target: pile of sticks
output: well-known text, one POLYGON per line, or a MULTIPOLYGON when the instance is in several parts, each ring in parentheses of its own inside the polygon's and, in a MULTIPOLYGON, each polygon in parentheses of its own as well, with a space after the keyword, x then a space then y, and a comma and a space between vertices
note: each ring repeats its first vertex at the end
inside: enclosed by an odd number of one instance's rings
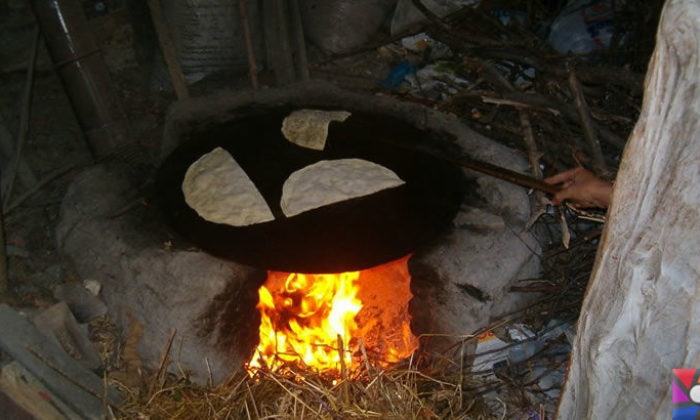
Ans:
MULTIPOLYGON (((540 167, 551 173, 579 165, 585 165, 604 178, 614 177, 621 152, 638 116, 647 62, 653 48, 653 32, 647 29, 656 25, 662 1, 643 2, 637 1, 627 2, 625 11, 616 17, 615 26, 627 30, 624 39, 615 36, 608 47, 585 55, 559 54, 546 41, 546 23, 554 19, 567 2, 550 0, 526 1, 511 1, 507 3, 482 2, 466 7, 443 18, 438 17, 420 0, 411 0, 425 16, 426 22, 395 36, 382 38, 371 44, 311 64, 312 73, 329 73, 352 60, 360 61, 363 54, 371 54, 383 46, 401 47, 398 41, 410 35, 422 33, 450 48, 452 56, 439 58, 459 77, 471 81, 468 87, 452 85, 458 92, 438 101, 406 94, 405 99, 419 101, 460 116, 481 132, 512 147, 526 151, 535 177, 541 177, 540 167), (506 6, 510 10, 519 12, 525 19, 511 19, 506 25, 495 16, 494 9, 506 6)), ((420 54, 404 51, 405 56, 418 68, 431 64, 429 54, 420 54)))

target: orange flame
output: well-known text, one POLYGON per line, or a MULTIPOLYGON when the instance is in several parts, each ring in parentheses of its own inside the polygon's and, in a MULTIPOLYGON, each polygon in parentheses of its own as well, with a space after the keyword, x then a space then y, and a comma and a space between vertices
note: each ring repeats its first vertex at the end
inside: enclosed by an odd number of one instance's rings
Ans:
POLYGON ((259 289, 259 302, 257 307, 261 314, 261 323, 259 331, 259 344, 247 367, 251 376, 259 369, 279 370, 290 364, 310 368, 323 373, 339 373, 341 368, 340 355, 342 350, 343 364, 351 370, 360 366, 360 338, 366 348, 366 352, 375 355, 380 364, 393 363, 409 356, 417 347, 417 338, 411 334, 408 313, 408 302, 412 296, 409 289, 409 278, 406 258, 367 270, 329 274, 311 274, 268 272, 267 282, 259 289), (342 339, 340 346, 338 336, 342 339))

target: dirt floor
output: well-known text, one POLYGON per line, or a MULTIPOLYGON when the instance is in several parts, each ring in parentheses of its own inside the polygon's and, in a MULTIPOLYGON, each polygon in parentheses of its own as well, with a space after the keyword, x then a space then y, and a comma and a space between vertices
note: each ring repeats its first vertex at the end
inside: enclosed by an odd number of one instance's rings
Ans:
MULTIPOLYGON (((373 47, 345 57, 325 55, 312 47, 310 51, 311 77, 328 79, 344 86, 422 103, 458 115, 476 130, 523 153, 547 175, 581 164, 591 167, 605 165, 605 175, 613 180, 626 139, 635 123, 641 102, 644 71, 653 47, 653 31, 660 4, 637 1, 629 36, 634 41, 590 57, 565 57, 549 51, 531 30, 518 29, 473 12, 448 23, 449 31, 438 24, 427 27, 431 47, 411 47, 409 42, 377 42, 373 47), (577 76, 601 145, 602 161, 591 151, 571 80, 571 68, 577 76), (390 79, 404 61, 411 69, 395 84, 390 79)), ((61 201, 74 175, 94 162, 65 90, 54 69, 44 43, 40 40, 30 107, 22 101, 27 83, 27 69, 37 25, 27 1, 1 0, 0 11, 0 133, 13 142, 19 137, 22 113, 29 108, 28 133, 21 156, 31 175, 18 176, 7 202, 4 219, 9 289, 1 301, 30 314, 56 303, 53 293, 57 286, 78 279, 68 262, 58 254, 55 233, 61 201)), ((152 33, 134 21, 134 10, 122 2, 83 2, 88 9, 104 3, 109 9, 88 14, 129 121, 132 143, 110 159, 120 159, 155 169, 165 113, 175 98, 152 33)), ((574 323, 591 269, 602 225, 563 209, 571 234, 569 249, 562 246, 560 217, 552 207, 544 208, 535 228, 541 232, 543 273, 540 279, 527 279, 517 291, 545 293, 544 304, 521 315, 518 321, 535 328, 544 327, 552 317, 574 323)), ((501 386, 515 391, 525 407, 518 418, 541 418, 539 401, 549 400, 546 412, 551 416, 553 398, 544 395, 547 390, 532 391, 533 377, 526 379, 512 366, 497 372, 501 386)), ((124 338, 103 318, 92 325, 92 337, 100 348, 107 371, 125 366, 119 354, 124 338)), ((215 74, 191 86, 192 96, 249 87, 245 71, 232 75, 215 74)), ((532 16, 548 20, 554 12, 535 7, 532 16)), ((564 367, 567 359, 557 356, 550 360, 554 370, 564 367)), ((13 156, 0 149, 3 173, 13 156)), ((261 84, 272 85, 272 75, 261 72, 261 84)), ((475 395, 487 394, 491 388, 475 386, 475 395)), ((533 2, 541 6, 554 2, 533 2)))

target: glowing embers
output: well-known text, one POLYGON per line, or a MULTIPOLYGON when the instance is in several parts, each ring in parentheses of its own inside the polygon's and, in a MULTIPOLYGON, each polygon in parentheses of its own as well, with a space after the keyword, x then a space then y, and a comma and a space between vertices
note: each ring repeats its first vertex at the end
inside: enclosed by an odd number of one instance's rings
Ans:
POLYGON ((397 362, 411 355, 418 346, 418 339, 410 332, 410 317, 408 313, 408 303, 412 297, 407 263, 409 256, 398 260, 366 270, 333 274, 311 274, 268 272, 268 278, 259 291, 260 300, 257 307, 261 314, 260 341, 256 351, 247 366, 251 376, 260 368, 277 371, 293 367, 331 374, 341 373, 340 353, 342 348, 344 367, 353 370, 361 365, 364 351, 371 362, 383 366, 397 362))

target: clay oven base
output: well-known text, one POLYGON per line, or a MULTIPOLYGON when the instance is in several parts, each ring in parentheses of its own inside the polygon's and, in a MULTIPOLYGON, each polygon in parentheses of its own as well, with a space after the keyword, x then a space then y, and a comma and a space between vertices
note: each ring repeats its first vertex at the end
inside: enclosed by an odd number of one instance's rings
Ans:
MULTIPOLYGON (((127 313, 144 325, 144 334, 139 343, 140 355, 146 367, 156 367, 172 329, 177 330, 170 358, 183 369, 191 371, 193 381, 206 382, 209 376, 208 363, 215 383, 225 379, 250 357, 256 340, 258 320, 256 311, 257 291, 265 276, 265 270, 211 256, 174 233, 152 201, 147 205, 139 204, 142 198, 151 199, 155 193, 145 174, 126 166, 104 164, 90 168, 76 178, 64 199, 57 236, 62 253, 73 261, 79 277, 97 279, 103 286, 103 297, 109 308, 111 318, 126 332, 131 323, 127 313)), ((526 296, 507 292, 516 280, 537 275, 539 263, 533 252, 538 249, 535 239, 521 232, 531 212, 526 189, 465 170, 464 177, 473 180, 473 188, 467 189, 449 229, 429 243, 423 244, 409 261, 414 297, 410 304, 413 333, 468 334, 489 323, 492 318, 523 306, 526 296), (468 293, 476 289, 481 294, 468 293)), ((450 145, 468 153, 471 157, 523 172, 527 170, 526 164, 515 152, 470 130, 455 117, 416 104, 401 102, 389 98, 348 92, 321 82, 310 82, 284 88, 197 98, 175 104, 168 115, 163 140, 162 156, 167 158, 193 129, 239 117, 243 111, 256 107, 303 107, 309 104, 330 107, 342 106, 362 111, 389 116, 442 135, 450 145)))

